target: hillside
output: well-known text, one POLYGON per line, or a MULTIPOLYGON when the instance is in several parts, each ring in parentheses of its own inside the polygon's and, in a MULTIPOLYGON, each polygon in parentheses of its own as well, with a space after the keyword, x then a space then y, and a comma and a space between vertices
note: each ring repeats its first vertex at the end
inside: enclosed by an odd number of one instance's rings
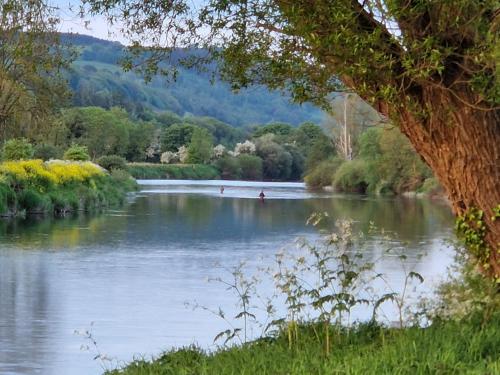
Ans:
POLYGON ((220 81, 211 83, 207 76, 202 73, 180 67, 178 79, 174 82, 167 82, 161 77, 156 77, 149 83, 145 83, 141 77, 132 72, 124 72, 118 64, 123 48, 121 44, 82 35, 63 34, 63 40, 72 44, 80 50, 79 56, 73 64, 69 78, 70 86, 74 92, 73 104, 77 106, 98 106, 106 108, 119 105, 132 113, 139 113, 145 110, 161 111, 170 110, 182 116, 187 113, 199 116, 210 116, 235 126, 276 122, 286 122, 297 125, 305 121, 319 122, 322 117, 322 112, 309 104, 301 105, 290 103, 289 99, 278 92, 272 92, 262 86, 244 90, 236 94, 231 91, 229 85, 220 81))

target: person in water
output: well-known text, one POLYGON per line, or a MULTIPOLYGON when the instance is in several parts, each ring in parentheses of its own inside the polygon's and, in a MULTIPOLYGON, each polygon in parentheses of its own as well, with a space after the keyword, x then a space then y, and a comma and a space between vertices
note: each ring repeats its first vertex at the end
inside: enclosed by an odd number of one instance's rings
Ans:
POLYGON ((265 195, 262 189, 259 195, 260 200, 261 200, 263 201, 265 197, 265 195))
POLYGON ((223 194, 225 189, 224 190, 224 186, 221 186, 220 189, 220 194, 223 194))

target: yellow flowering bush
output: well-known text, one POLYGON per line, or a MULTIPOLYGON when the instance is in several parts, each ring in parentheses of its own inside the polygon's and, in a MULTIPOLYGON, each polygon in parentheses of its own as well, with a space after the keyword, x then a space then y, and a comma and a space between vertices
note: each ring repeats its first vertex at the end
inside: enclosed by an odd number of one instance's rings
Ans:
POLYGON ((86 181, 93 177, 104 175, 105 172, 98 166, 90 162, 79 162, 57 161, 52 161, 47 163, 47 167, 50 172, 56 178, 56 183, 61 184, 71 182, 81 182, 86 181))
POLYGON ((87 181, 93 177, 104 175, 105 172, 98 166, 90 162, 51 161, 46 163, 41 160, 22 160, 20 161, 8 161, 0 164, 0 176, 10 177, 16 183, 28 183, 48 185, 53 184, 59 185, 71 182, 82 182, 87 181))
POLYGON ((99 166, 90 162, 53 160, 46 162, 39 160, 23 160, 19 161, 7 161, 0 164, 0 216, 10 216, 23 215, 31 213, 48 213, 52 212, 58 214, 82 210, 87 211, 122 204, 126 193, 136 188, 135 182, 129 175, 123 176, 116 173, 124 171, 114 171, 112 175, 99 166))
POLYGON ((54 177, 46 168, 42 160, 22 160, 20 161, 9 161, 5 162, 0 165, 0 173, 11 177, 13 181, 17 183, 30 182, 39 184, 48 185, 56 182, 54 177))

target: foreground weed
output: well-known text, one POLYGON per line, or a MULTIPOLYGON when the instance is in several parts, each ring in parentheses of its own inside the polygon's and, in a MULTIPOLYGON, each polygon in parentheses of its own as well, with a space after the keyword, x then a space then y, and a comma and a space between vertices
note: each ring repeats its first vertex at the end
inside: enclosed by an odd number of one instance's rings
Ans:
MULTIPOLYGON (((315 335, 322 344, 325 355, 331 354, 332 336, 359 324, 360 319, 353 319, 353 314, 357 311, 371 311, 371 320, 373 324, 385 323, 378 320, 378 310, 386 303, 393 303, 398 310, 399 326, 403 327, 405 319, 403 312, 406 305, 411 286, 415 287, 414 281, 423 282, 422 276, 406 266, 404 254, 397 254, 405 276, 403 286, 397 290, 388 283, 386 276, 375 271, 374 267, 379 258, 369 262, 364 259, 366 247, 370 242, 363 233, 355 233, 352 221, 341 220, 336 222, 333 228, 328 231, 323 230, 320 239, 314 242, 301 238, 297 240, 292 248, 285 248, 274 256, 274 266, 261 269, 259 276, 245 277, 245 263, 241 263, 228 271, 229 279, 217 278, 211 280, 221 284, 236 297, 239 310, 235 316, 228 316, 221 307, 213 309, 195 304, 194 307, 201 308, 214 314, 228 324, 228 329, 217 334, 214 341, 223 340, 224 346, 235 342, 246 344, 250 338, 248 333, 250 327, 263 327, 263 336, 274 337, 284 332, 290 349, 294 348, 300 340, 300 326, 306 322, 315 325, 315 335), (274 286, 274 291, 269 295, 260 295, 258 289, 258 284, 267 278, 274 286), (376 289, 372 286, 378 279, 385 289, 376 289), (259 311, 265 311, 264 321, 258 321, 257 316, 259 311), (316 332, 321 327, 322 333, 316 332)), ((327 214, 314 214, 308 219, 308 224, 318 228, 325 227, 320 225, 329 219, 327 214)), ((395 252, 393 242, 386 240, 390 244, 384 255, 395 252)), ((374 235, 374 226, 369 235, 374 235)))
POLYGON ((103 371, 110 371, 113 369, 116 359, 108 357, 105 353, 102 352, 93 333, 94 322, 90 322, 90 328, 81 330, 75 330, 74 334, 84 338, 86 343, 81 345, 80 350, 85 351, 92 353, 94 361, 98 361, 103 371))

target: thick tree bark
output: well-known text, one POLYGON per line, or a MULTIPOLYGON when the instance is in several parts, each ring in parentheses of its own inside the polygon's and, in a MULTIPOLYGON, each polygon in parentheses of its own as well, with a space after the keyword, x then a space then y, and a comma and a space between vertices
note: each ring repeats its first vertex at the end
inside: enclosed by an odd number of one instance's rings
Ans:
POLYGON ((483 210, 486 229, 485 241, 490 250, 489 261, 490 267, 486 270, 491 276, 500 277, 500 220, 492 220, 493 209, 500 204, 500 111, 493 109, 488 110, 476 108, 473 104, 477 99, 474 94, 459 98, 454 94, 441 88, 431 88, 423 89, 419 99, 429 110, 426 119, 420 119, 407 109, 401 110, 399 114, 401 131, 407 135, 417 151, 430 167, 445 189, 456 215, 462 215, 472 208, 483 210))

